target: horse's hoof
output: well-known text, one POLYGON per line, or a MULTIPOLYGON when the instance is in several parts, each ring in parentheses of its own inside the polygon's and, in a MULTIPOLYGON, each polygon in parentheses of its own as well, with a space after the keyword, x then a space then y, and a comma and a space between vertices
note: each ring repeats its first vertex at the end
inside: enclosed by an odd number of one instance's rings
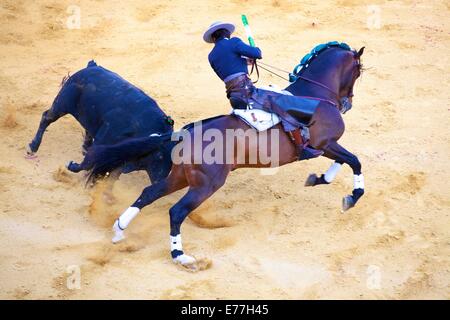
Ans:
POLYGON ((343 198, 342 203, 342 212, 344 212, 355 206, 355 201, 354 201, 352 196, 351 195, 347 195, 347 196, 343 198))
POLYGON ((181 265, 181 266, 189 271, 198 271, 198 267, 196 263, 196 259, 195 258, 185 254, 182 254, 173 259, 173 262, 176 264, 181 265))
POLYGON ((178 265, 182 268, 182 270, 190 272, 196 272, 206 270, 210 268, 211 268, 212 264, 211 260, 207 258, 203 258, 197 259, 193 257, 183 254, 173 259, 174 263, 178 265))
POLYGON ((316 182, 317 178, 318 178, 316 174, 310 174, 306 180, 305 182, 305 186, 315 186, 316 184, 316 182))
POLYGON ((124 230, 120 229, 119 225, 118 224, 118 220, 116 220, 113 226, 114 237, 112 239, 112 243, 116 244, 117 243, 125 239, 124 230))
POLYGON ((173 261, 177 264, 187 265, 191 265, 195 263, 196 261, 196 259, 195 258, 185 254, 182 254, 173 259, 173 261))

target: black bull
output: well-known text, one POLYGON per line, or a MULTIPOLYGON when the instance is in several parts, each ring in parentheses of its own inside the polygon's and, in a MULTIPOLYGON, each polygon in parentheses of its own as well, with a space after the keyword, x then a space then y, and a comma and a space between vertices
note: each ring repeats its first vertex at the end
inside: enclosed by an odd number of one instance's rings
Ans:
MULTIPOLYGON (((142 91, 115 73, 104 68, 91 61, 86 68, 79 71, 64 81, 61 88, 50 109, 44 112, 37 132, 28 149, 29 155, 37 152, 42 140, 43 135, 47 127, 62 116, 70 114, 82 125, 86 132, 83 148, 87 149, 92 145, 112 145, 132 137, 137 138, 155 134, 169 133, 173 132, 173 121, 162 111, 154 100, 142 91)), ((115 170, 116 174, 127 173, 137 170, 146 170, 152 183, 156 182, 167 176, 170 171, 172 164, 170 150, 170 146, 162 147, 155 152, 139 159, 133 159, 115 170)), ((91 169, 85 163, 84 167, 70 161, 68 169, 74 172, 91 169)))

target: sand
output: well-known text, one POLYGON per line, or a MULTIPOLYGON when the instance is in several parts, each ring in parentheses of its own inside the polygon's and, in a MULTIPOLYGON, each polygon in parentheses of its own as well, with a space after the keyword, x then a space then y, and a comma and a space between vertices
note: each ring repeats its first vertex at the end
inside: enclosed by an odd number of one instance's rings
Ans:
MULTIPOLYGON (((132 1, 75 1, 81 10, 81 29, 69 29, 66 24, 73 1, 36 1, 2 0, 0 4, 0 204, 0 299, 90 299, 94 298, 181 299, 263 299, 401 299, 450 298, 450 186, 450 90, 450 5, 448 1, 283 1, 132 1), (366 180, 366 193, 356 208, 340 214, 341 199, 352 190, 352 172, 345 166, 331 185, 307 188, 302 185, 309 173, 323 173, 331 161, 322 159, 287 165, 273 175, 261 175, 259 170, 245 169, 232 173, 225 186, 195 212, 195 219, 188 219, 183 225, 183 236, 186 252, 212 263, 205 270, 194 273, 183 270, 173 264, 169 256, 168 235, 169 227, 168 210, 184 192, 178 192, 147 207, 129 228, 127 241, 116 246, 110 243, 112 222, 140 193, 149 182, 143 172, 123 176, 114 186, 115 204, 109 206, 102 195, 103 184, 86 190, 83 175, 68 173, 63 166, 69 160, 81 160, 82 127, 68 115, 49 127, 36 159, 24 159, 25 147, 34 135, 42 114, 52 103, 63 77, 84 67, 90 59, 122 76, 146 91, 176 120, 176 129, 192 121, 229 112, 223 86, 212 71, 207 61, 210 46, 202 41, 203 30, 214 20, 230 20, 237 24, 237 35, 245 36, 240 21, 240 13, 247 13, 257 44, 262 48, 265 62, 290 70, 314 45, 333 40, 344 41, 356 48, 366 46, 363 62, 366 69, 355 88, 354 109, 344 116, 347 128, 340 143, 360 157, 366 180), (379 8, 380 27, 372 18, 379 8)), ((287 85, 281 79, 262 72, 261 84, 287 85)))

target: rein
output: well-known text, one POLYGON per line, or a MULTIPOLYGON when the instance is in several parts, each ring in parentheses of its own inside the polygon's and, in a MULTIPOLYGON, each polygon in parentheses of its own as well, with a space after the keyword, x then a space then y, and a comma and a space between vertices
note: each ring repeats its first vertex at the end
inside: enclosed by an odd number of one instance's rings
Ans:
MULTIPOLYGON (((290 81, 288 80, 284 77, 278 74, 277 73, 270 70, 262 66, 260 66, 262 69, 282 79, 286 81, 290 81)), ((260 64, 268 66, 267 64, 264 64, 260 62, 260 64)))
POLYGON ((333 94, 337 100, 338 102, 339 100, 339 95, 337 93, 327 86, 317 81, 301 76, 297 75, 297 78, 311 83, 321 87, 327 90, 333 94))
POLYGON ((257 61, 256 63, 256 59, 255 59, 252 64, 252 66, 251 70, 249 74, 250 75, 252 74, 255 69, 257 74, 257 79, 256 81, 252 81, 253 84, 256 84, 259 80, 260 76, 257 61))

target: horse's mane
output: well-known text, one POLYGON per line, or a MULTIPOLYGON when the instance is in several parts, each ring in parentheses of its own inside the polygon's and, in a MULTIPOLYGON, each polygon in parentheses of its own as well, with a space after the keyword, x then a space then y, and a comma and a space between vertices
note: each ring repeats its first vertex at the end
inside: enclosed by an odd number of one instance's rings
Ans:
MULTIPOLYGON (((294 68, 292 73, 290 75, 289 79, 291 83, 295 82, 298 76, 303 74, 308 68, 311 64, 314 61, 323 53, 333 48, 341 49, 346 51, 350 51, 354 54, 358 53, 347 44, 342 42, 333 41, 324 44, 320 44, 316 46, 307 54, 306 54, 294 68)), ((362 64, 359 64, 360 71, 362 71, 362 64)))

